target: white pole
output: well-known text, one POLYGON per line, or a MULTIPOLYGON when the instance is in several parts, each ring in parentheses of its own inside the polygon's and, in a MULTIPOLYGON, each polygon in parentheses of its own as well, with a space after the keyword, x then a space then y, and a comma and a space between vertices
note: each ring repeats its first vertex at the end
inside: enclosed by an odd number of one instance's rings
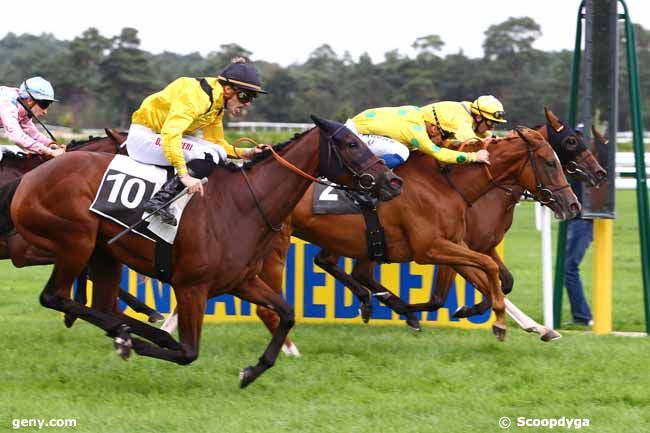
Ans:
POLYGON ((541 205, 535 202, 536 226, 541 233, 541 242, 542 264, 544 315, 544 325, 550 329, 553 329, 553 298, 552 275, 552 252, 551 229, 551 214, 549 208, 541 205))

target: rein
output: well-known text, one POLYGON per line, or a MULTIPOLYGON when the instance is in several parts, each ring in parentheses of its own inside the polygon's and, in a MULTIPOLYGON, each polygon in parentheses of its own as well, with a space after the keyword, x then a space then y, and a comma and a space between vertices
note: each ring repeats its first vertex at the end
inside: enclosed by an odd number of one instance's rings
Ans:
MULTIPOLYGON (((310 181, 334 188, 346 191, 353 191, 354 189, 343 185, 339 185, 334 183, 317 178, 305 172, 288 161, 278 154, 273 147, 265 144, 264 149, 268 149, 272 155, 280 164, 294 173, 310 181)), ((358 182, 359 187, 364 190, 372 189, 375 184, 375 180, 373 176, 367 173, 362 172, 377 163, 381 163, 380 160, 367 166, 361 168, 361 174, 347 164, 339 156, 339 160, 358 182), (370 183, 367 187, 362 180, 368 176, 370 179, 370 183)), ((236 156, 241 159, 241 157, 237 150, 236 145, 242 142, 248 142, 256 146, 260 145, 254 139, 247 137, 240 137, 233 142, 233 146, 236 156)), ((328 144, 331 143, 332 138, 345 126, 341 125, 333 134, 328 137, 328 144)))
MULTIPOLYGON (((484 171, 491 185, 485 192, 481 193, 478 197, 480 197, 486 193, 491 189, 495 187, 504 191, 509 195, 513 196, 513 190, 510 188, 495 181, 488 164, 483 164, 484 171)), ((441 171, 443 175, 452 187, 463 199, 470 208, 476 200, 472 201, 468 200, 464 193, 456 185, 449 176, 450 171, 452 167, 451 165, 447 165, 441 171)), ((482 150, 487 150, 487 144, 483 140, 478 139, 482 150)), ((468 142, 464 142, 459 146, 459 151, 463 151, 467 143, 468 142)))
POLYGON ((541 180, 541 176, 539 174, 539 170, 535 158, 533 157, 543 146, 534 147, 532 143, 517 129, 515 129, 520 137, 528 146, 527 152, 528 154, 526 162, 523 164, 518 176, 518 178, 528 162, 530 162, 535 176, 536 185, 538 192, 532 195, 542 204, 546 205, 556 201, 554 193, 570 187, 568 184, 554 189, 547 188, 541 180))
MULTIPOLYGON (((354 189, 343 185, 339 185, 316 178, 288 161, 276 152, 274 148, 269 145, 265 145, 263 149, 268 149, 272 155, 280 164, 294 173, 310 181, 342 190, 350 191, 354 189)), ((340 162, 352 175, 361 189, 366 190, 372 189, 375 184, 375 177, 364 171, 382 161, 378 160, 361 168, 362 173, 360 174, 352 167, 344 161, 334 148, 334 152, 340 162), (364 182, 367 177, 370 181, 367 187, 364 182)), ((258 199, 251 182, 245 171, 243 165, 240 170, 245 180, 253 198, 256 206, 268 227, 274 232, 278 232, 282 230, 283 224, 274 226, 267 217, 258 199)), ((242 159, 236 144, 243 142, 248 142, 256 146, 260 145, 254 139, 247 137, 240 137, 233 142, 233 148, 236 156, 240 159, 242 159)), ((334 133, 328 136, 328 149, 332 152, 332 140, 345 126, 341 125, 334 133)))

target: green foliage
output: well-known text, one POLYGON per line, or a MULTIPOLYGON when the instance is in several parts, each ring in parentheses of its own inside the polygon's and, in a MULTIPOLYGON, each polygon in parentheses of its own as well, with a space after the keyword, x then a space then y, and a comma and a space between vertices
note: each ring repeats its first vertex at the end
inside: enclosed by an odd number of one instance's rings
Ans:
MULTIPOLYGON (((441 100, 472 100, 481 94, 492 94, 503 101, 510 124, 535 125, 543 120, 543 106, 549 106, 561 117, 566 118, 572 54, 569 50, 545 52, 534 49, 533 44, 541 35, 540 25, 529 17, 510 17, 501 23, 490 26, 485 32, 483 58, 470 58, 461 51, 441 57, 440 51, 444 44, 444 35, 430 34, 419 37, 411 44, 415 54, 409 57, 398 50, 387 51, 382 61, 374 63, 367 53, 354 60, 348 52, 336 53, 328 43, 316 47, 305 62, 283 67, 275 63, 259 59, 254 62, 270 95, 261 96, 241 120, 289 122, 307 122, 311 113, 340 120, 368 108, 401 105, 422 105, 441 100)), ((71 41, 61 41, 48 34, 35 35, 10 33, 0 40, 0 76, 4 85, 17 85, 26 77, 39 73, 51 80, 63 102, 50 109, 49 122, 70 124, 76 128, 125 127, 132 113, 146 96, 181 76, 216 76, 234 56, 253 57, 253 52, 235 43, 227 43, 205 56, 195 52, 183 55, 169 52, 154 54, 141 50, 137 29, 125 28, 116 36, 101 35, 96 28, 90 28, 71 41)), ((635 25, 642 98, 642 105, 650 105, 650 32, 639 25, 635 25)), ((619 128, 630 130, 627 96, 627 71, 622 67, 619 128)), ((650 110, 644 116, 645 124, 650 124, 650 110)))

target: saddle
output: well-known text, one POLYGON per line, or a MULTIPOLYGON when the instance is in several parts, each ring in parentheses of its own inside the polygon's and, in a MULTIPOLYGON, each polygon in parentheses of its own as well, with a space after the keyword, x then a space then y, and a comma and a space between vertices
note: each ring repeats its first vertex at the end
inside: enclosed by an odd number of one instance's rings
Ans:
POLYGON ((366 234, 368 254, 368 258, 373 261, 386 263, 390 263, 387 251, 387 245, 384 230, 380 222, 377 212, 379 201, 376 197, 367 193, 341 190, 332 187, 319 184, 315 184, 312 211, 313 215, 340 214, 362 214, 366 224, 366 234))

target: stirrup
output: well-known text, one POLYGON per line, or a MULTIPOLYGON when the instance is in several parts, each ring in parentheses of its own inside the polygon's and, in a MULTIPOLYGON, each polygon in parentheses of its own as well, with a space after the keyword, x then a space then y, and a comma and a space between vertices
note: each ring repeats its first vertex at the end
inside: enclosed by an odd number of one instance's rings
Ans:
POLYGON ((148 213, 154 213, 157 209, 156 216, 164 223, 173 226, 177 226, 178 224, 176 217, 166 208, 158 209, 159 207, 163 205, 166 201, 154 199, 154 197, 148 201, 143 204, 143 210, 148 213))

